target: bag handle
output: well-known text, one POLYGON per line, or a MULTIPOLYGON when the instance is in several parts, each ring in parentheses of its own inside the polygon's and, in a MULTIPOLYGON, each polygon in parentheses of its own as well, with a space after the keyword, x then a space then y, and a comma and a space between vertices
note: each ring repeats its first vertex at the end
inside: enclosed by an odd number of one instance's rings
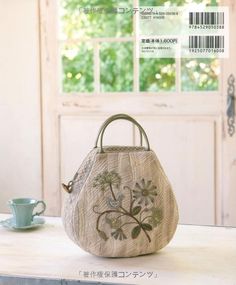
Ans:
MULTIPOLYGON (((110 117, 104 122, 100 128, 96 139, 94 148, 97 148, 99 139, 100 136, 102 131, 106 126, 109 121, 110 123, 111 118, 113 118, 113 119, 117 117, 125 119, 128 118, 133 121, 133 124, 135 124, 134 119, 130 116, 126 114, 118 114, 114 115, 110 117)), ((143 141, 142 130, 138 127, 140 135, 140 146, 143 146, 143 141)))
POLYGON ((99 132, 95 145, 95 147, 97 147, 97 143, 100 135, 100 152, 103 153, 104 153, 103 144, 103 139, 104 133, 108 125, 114 121, 120 119, 128 120, 129 121, 136 125, 139 129, 140 132, 143 136, 146 142, 147 147, 146 150, 149 151, 150 151, 150 147, 149 143, 148 138, 144 130, 140 124, 134 119, 128 115, 124 114, 118 114, 110 117, 106 120, 99 131, 99 132))

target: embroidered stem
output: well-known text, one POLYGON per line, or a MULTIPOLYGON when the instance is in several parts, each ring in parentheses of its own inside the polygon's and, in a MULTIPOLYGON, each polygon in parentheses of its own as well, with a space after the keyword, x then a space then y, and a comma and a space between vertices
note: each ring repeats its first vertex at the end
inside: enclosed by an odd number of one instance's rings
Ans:
POLYGON ((142 221, 141 219, 141 223, 143 223, 145 219, 146 220, 147 218, 151 218, 153 216, 146 216, 142 221))
POLYGON ((100 214, 97 219, 96 226, 97 231, 100 231, 99 227, 99 223, 101 218, 104 214, 113 213, 122 213, 122 212, 115 210, 107 210, 101 213, 100 214))
POLYGON ((149 242, 151 242, 151 238, 150 237, 147 233, 146 230, 145 230, 141 227, 145 234, 148 239, 149 242))
POLYGON ((97 220, 96 227, 97 231, 100 232, 99 225, 100 220, 101 218, 104 214, 113 213, 118 213, 126 215, 130 217, 135 220, 135 221, 141 228, 145 234, 148 239, 149 242, 151 242, 150 236, 147 234, 146 230, 142 228, 142 225, 138 219, 137 219, 126 210, 125 208, 121 207, 120 207, 124 212, 123 214, 121 211, 113 210, 108 210, 103 212, 99 215, 97 220))
POLYGON ((113 190, 112 185, 113 184, 109 183, 110 190, 113 198, 116 202, 117 200, 117 199, 115 195, 113 190))
POLYGON ((130 214, 132 212, 132 208, 135 201, 136 200, 133 200, 130 205, 130 214))
POLYGON ((126 215, 126 213, 124 213, 115 218, 118 219, 121 217, 126 215))
POLYGON ((150 237, 147 233, 145 229, 143 229, 141 222, 130 213, 124 208, 121 206, 120 207, 127 215, 128 216, 129 216, 135 220, 144 232, 146 236, 147 237, 149 242, 151 242, 151 238, 150 237))
POLYGON ((119 227, 121 228, 126 225, 131 224, 136 224, 136 222, 129 222, 125 223, 119 227))
MULTIPOLYGON (((106 197, 106 201, 109 207, 114 210, 107 210, 100 212, 97 205, 93 206, 93 210, 98 216, 96 226, 99 236, 106 241, 108 238, 105 232, 100 229, 100 225, 101 219, 104 215, 112 214, 114 213, 111 218, 115 225, 112 224, 112 229, 117 228, 115 232, 113 231, 111 234, 114 238, 122 240, 127 238, 125 234, 122 231, 121 227, 131 224, 136 224, 131 231, 131 235, 133 239, 137 238, 142 230, 146 236, 149 242, 152 242, 148 232, 153 230, 153 226, 149 222, 145 221, 149 218, 155 217, 153 215, 158 215, 162 221, 162 209, 156 208, 152 205, 153 210, 146 205, 154 203, 154 199, 157 195, 157 187, 153 185, 151 180, 145 181, 144 177, 140 182, 136 182, 133 188, 126 185, 122 189, 129 189, 129 196, 127 200, 128 204, 125 208, 122 206, 122 202, 126 195, 120 192, 121 178, 117 172, 113 171, 104 171, 95 177, 93 187, 100 187, 101 191, 110 191, 109 197, 106 197), (131 221, 124 219, 123 224, 119 219, 124 216, 126 216, 132 219, 131 221), (116 196, 115 190, 119 191, 116 196), (157 213, 153 214, 153 211, 157 211, 157 213), (152 214, 149 212, 152 210, 152 214)), ((110 220, 108 219, 107 223, 110 224, 110 220)))
POLYGON ((149 209, 145 208, 140 212, 139 220, 141 221, 142 217, 142 214, 149 209))

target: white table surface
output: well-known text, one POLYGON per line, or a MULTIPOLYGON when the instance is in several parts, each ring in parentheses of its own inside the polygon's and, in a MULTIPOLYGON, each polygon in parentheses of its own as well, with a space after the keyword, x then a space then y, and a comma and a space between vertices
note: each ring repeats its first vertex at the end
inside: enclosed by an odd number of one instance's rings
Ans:
MULTIPOLYGON (((184 225, 179 225, 173 239, 167 247, 154 254, 132 258, 103 258, 94 256, 84 251, 74 244, 66 235, 63 229, 61 219, 59 218, 46 217, 46 225, 33 230, 23 231, 12 231, 0 226, 0 285, 2 276, 11 277, 15 276, 22 277, 45 278, 63 280, 71 280, 109 282, 129 284, 169 284, 174 285, 193 284, 210 285, 208 284, 236 285, 236 228, 215 227, 184 225), (118 277, 107 277, 109 274, 118 275, 118 277), (87 277, 88 274, 96 277, 87 277)), ((8 218, 9 215, 0 214, 0 220, 8 218)))

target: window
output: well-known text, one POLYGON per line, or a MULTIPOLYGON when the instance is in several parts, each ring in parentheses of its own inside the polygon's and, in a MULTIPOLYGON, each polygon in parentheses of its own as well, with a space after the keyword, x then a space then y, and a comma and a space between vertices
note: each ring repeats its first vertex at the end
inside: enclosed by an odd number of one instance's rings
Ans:
POLYGON ((136 58, 134 42, 135 38, 134 33, 135 17, 131 13, 123 14, 118 14, 114 13, 113 8, 124 7, 130 8, 140 6, 184 5, 191 3, 204 3, 207 5, 218 5, 216 0, 173 0, 169 1, 157 0, 135 0, 60 0, 60 35, 59 39, 60 43, 61 67, 61 91, 66 94, 69 93, 77 94, 86 93, 114 93, 112 92, 124 93, 176 91, 218 91, 219 60, 215 58, 211 59, 185 59, 177 60, 170 58, 150 59, 136 58), (91 13, 91 8, 101 8, 101 13, 91 13), (103 7, 106 9, 106 13, 102 12, 103 7))

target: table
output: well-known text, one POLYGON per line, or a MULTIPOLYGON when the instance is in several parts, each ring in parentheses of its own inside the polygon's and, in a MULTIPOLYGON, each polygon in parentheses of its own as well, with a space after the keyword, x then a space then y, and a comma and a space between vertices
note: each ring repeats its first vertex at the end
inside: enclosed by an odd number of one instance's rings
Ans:
MULTIPOLYGON (((179 225, 173 239, 167 247, 154 254, 131 258, 105 258, 93 256, 79 248, 68 238, 63 229, 61 219, 53 217, 46 217, 46 224, 34 230, 22 231, 11 231, 1 227, 0 232, 0 285, 26 284, 75 285, 80 279, 81 284, 162 284, 169 285, 211 284, 236 285, 236 228, 186 225, 179 225)), ((10 216, 0 214, 0 221, 10 216)))

